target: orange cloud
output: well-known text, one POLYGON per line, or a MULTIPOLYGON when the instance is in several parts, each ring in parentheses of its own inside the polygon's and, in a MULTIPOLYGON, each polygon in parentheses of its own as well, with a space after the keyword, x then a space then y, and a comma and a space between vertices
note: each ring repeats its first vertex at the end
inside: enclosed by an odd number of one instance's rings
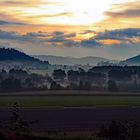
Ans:
POLYGON ((113 44, 120 44, 122 42, 119 40, 107 39, 105 40, 100 40, 99 42, 103 44, 105 46, 109 46, 113 44))

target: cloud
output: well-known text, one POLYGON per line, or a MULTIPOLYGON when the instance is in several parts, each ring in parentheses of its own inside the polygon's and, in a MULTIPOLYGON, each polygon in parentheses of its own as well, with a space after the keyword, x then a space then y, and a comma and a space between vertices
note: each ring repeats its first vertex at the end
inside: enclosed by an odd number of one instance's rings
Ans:
POLYGON ((42 4, 53 5, 59 5, 59 3, 57 2, 53 2, 46 0, 47 1, 38 0, 30 1, 29 3, 29 0, 14 0, 16 1, 10 0, 5 1, 7 0, 3 1, 0 2, 1 7, 2 5, 11 6, 15 6, 13 7, 18 6, 24 6, 29 7, 27 6, 31 7, 29 6, 33 7, 31 6, 38 6, 38 4, 42 4))
POLYGON ((0 4, 7 5, 12 5, 10 6, 15 5, 17 5, 15 6, 25 4, 27 3, 24 1, 19 1, 7 0, 8 1, 4 1, 0 2, 0 4))
POLYGON ((40 32, 30 32, 26 33, 25 37, 26 36, 28 36, 28 38, 32 38, 45 37, 50 36, 50 34, 47 34, 49 33, 38 31, 40 32))
POLYGON ((84 35, 82 34, 87 34, 91 33, 96 34, 96 31, 90 30, 86 30, 80 33, 81 34, 84 35))
POLYGON ((15 32, 9 32, 0 30, 0 39, 4 39, 15 40, 22 40, 22 36, 19 35, 15 32))
POLYGON ((0 30, 0 46, 6 46, 10 47, 23 49, 26 52, 30 54, 48 54, 59 55, 61 54, 66 56, 70 55, 71 56, 79 56, 86 55, 86 56, 90 55, 108 57, 115 59, 119 59, 124 58, 131 56, 140 52, 140 29, 138 28, 129 28, 131 29, 126 29, 112 30, 98 33, 89 39, 84 39, 80 41, 76 41, 74 37, 78 34, 73 33, 59 32, 61 31, 51 32, 29 32, 23 35, 16 32, 11 32, 0 30), (109 45, 107 45, 103 42, 108 40, 118 40, 121 42, 117 44, 113 43, 109 45), (134 41, 136 39, 139 41, 134 41))
POLYGON ((138 9, 130 9, 120 12, 105 12, 106 15, 111 17, 120 18, 138 18, 139 17, 140 19, 140 8, 138 9))
POLYGON ((64 39, 62 38, 67 39, 65 38, 69 39, 67 38, 72 38, 76 36, 76 33, 66 33, 58 31, 57 31, 50 33, 44 32, 38 31, 40 32, 29 32, 24 36, 27 36, 32 38, 33 37, 38 37, 36 38, 41 37, 47 37, 45 38, 49 37, 49 39, 52 38, 50 39, 55 38, 60 38, 64 39))
POLYGON ((107 29, 105 32, 101 32, 97 34, 94 38, 94 39, 99 40, 103 40, 107 39, 118 40, 123 41, 128 40, 132 38, 138 38, 136 37, 140 38, 140 28, 130 28, 126 29, 119 29, 107 31, 107 29))
POLYGON ((64 32, 56 31, 52 33, 54 34, 53 35, 57 36, 61 36, 64 35, 64 32))
POLYGON ((131 0, 133 1, 126 2, 119 4, 115 4, 110 7, 110 9, 106 10, 103 15, 104 17, 104 19, 95 24, 95 25, 99 27, 99 29, 104 29, 102 30, 108 29, 108 30, 124 28, 140 28, 139 21, 140 23, 140 0, 131 0))
POLYGON ((106 11, 104 14, 110 17, 115 18, 113 17, 118 18, 140 18, 140 0, 136 0, 138 1, 129 2, 121 4, 115 4, 110 11, 106 11))
POLYGON ((126 29, 121 29, 111 30, 107 30, 103 32, 96 33, 96 35, 87 40, 82 40, 81 42, 81 46, 86 47, 98 47, 109 46, 119 44, 127 44, 128 46, 128 42, 130 44, 136 44, 140 42, 140 28, 130 28, 126 29))
POLYGON ((59 46, 58 43, 62 46, 71 47, 71 45, 73 46, 78 44, 77 42, 72 39, 72 38, 76 36, 76 34, 75 33, 71 33, 57 32, 50 33, 44 32, 29 32, 23 35, 21 35, 16 32, 9 32, 1 30, 0 31, 0 39, 11 40, 19 41, 30 42, 36 42, 44 44, 48 44, 50 45, 52 44, 54 46, 59 46))
POLYGON ((44 14, 32 16, 28 16, 31 18, 51 18, 58 17, 62 17, 66 16, 69 17, 73 16, 73 14, 69 12, 61 12, 63 13, 50 14, 44 14))
POLYGON ((65 34, 66 39, 67 38, 71 38, 76 37, 76 33, 71 33, 69 34, 65 34))
POLYGON ((24 25, 26 24, 16 22, 12 22, 1 20, 0 21, 0 25, 24 25))
POLYGON ((62 32, 53 32, 50 36, 52 37, 48 39, 46 39, 47 42, 52 43, 55 45, 55 43, 60 43, 61 46, 63 46, 69 47, 76 46, 74 47, 78 46, 79 43, 75 41, 73 41, 75 40, 71 38, 74 38, 76 35, 76 33, 69 33, 69 34, 62 32))
POLYGON ((38 35, 36 34, 35 36, 35 33, 28 33, 24 35, 21 35, 16 32, 11 32, 0 30, 0 39, 12 40, 19 41, 30 41, 37 42, 42 40, 37 37, 39 37, 39 33, 38 35))
POLYGON ((23 22, 22 21, 17 19, 17 18, 12 16, 11 14, 3 13, 0 12, 0 25, 27 25, 27 23, 23 22))
POLYGON ((83 39, 80 41, 76 41, 75 38, 78 35, 75 33, 67 33, 58 31, 50 33, 48 32, 29 32, 23 35, 19 34, 16 32, 9 32, 1 30, 0 31, 0 39, 10 40, 19 41, 38 43, 43 44, 55 46, 74 47, 94 48, 96 48, 106 46, 110 46, 118 44, 127 44, 125 45, 132 44, 136 44, 140 42, 140 28, 129 28, 127 29, 123 29, 111 30, 97 33, 90 38, 88 39, 83 39))
POLYGON ((90 48, 94 47, 97 47, 103 45, 96 40, 94 39, 90 39, 88 40, 82 40, 81 42, 81 46, 84 47, 92 47, 90 48))

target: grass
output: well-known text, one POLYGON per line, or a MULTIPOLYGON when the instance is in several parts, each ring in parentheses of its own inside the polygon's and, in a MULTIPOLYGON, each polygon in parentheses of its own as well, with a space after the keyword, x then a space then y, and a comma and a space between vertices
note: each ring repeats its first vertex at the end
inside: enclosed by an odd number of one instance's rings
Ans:
POLYGON ((0 99, 0 107, 10 107, 12 106, 14 102, 19 102, 17 103, 21 106, 19 107, 133 107, 135 106, 140 107, 140 96, 1 96, 0 99))

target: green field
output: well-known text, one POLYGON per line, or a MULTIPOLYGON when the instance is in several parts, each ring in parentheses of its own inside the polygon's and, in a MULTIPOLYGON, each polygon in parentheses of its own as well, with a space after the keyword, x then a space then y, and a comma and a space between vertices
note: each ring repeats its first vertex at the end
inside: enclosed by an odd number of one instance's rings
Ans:
POLYGON ((19 107, 136 107, 140 107, 140 96, 1 96, 0 99, 0 107, 10 107, 12 106, 14 102, 19 102, 17 103, 21 106, 19 107))

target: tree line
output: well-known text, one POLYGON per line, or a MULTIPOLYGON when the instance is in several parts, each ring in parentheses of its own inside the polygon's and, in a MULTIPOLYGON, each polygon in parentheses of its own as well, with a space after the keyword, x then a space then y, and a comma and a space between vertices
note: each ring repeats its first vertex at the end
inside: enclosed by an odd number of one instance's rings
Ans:
POLYGON ((105 91, 140 91, 140 67, 136 67, 126 66, 122 67, 116 66, 98 66, 86 71, 80 68, 78 69, 80 70, 71 70, 65 71, 61 69, 54 70, 51 76, 50 77, 47 73, 46 75, 41 75, 33 73, 29 73, 26 71, 19 69, 12 69, 7 72, 8 71, 2 70, 0 72, 0 91, 14 91, 35 90, 84 90, 105 91))

